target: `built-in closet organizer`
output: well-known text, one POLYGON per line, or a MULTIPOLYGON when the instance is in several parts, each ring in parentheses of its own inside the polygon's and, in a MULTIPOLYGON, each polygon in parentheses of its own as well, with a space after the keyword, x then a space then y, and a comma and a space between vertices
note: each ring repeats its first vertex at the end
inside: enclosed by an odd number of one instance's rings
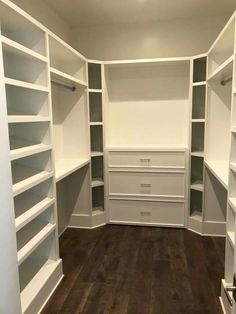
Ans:
POLYGON ((190 104, 189 91, 190 59, 173 59, 118 62, 105 62, 104 77, 104 95, 106 122, 106 130, 105 134, 106 144, 106 205, 109 223, 115 223, 172 226, 186 226, 187 214, 187 173, 188 169, 189 113, 190 104), (139 147, 142 141, 143 147, 139 147))

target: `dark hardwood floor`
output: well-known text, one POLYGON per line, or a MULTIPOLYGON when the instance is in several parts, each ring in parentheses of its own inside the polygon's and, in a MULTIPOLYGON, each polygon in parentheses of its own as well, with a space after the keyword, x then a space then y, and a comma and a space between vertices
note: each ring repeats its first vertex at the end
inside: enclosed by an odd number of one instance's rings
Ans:
POLYGON ((145 227, 119 226, 108 225, 94 230, 68 229, 60 239, 61 256, 64 262, 64 269, 65 277, 42 314, 76 314, 80 313, 93 314, 101 313, 138 314, 154 313, 159 314, 215 314, 222 313, 219 301, 220 289, 220 281, 223 277, 224 259, 224 238, 201 237, 187 230, 145 227))

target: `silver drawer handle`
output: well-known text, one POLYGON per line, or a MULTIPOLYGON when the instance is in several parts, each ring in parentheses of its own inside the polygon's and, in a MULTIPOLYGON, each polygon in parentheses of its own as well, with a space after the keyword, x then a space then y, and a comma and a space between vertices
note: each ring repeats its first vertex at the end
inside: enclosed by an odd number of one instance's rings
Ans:
POLYGON ((229 286, 225 288, 225 293, 229 302, 232 307, 233 305, 233 301, 229 293, 229 292, 233 292, 236 291, 236 287, 234 286, 229 286))
POLYGON ((151 187, 151 184, 145 183, 141 183, 140 186, 143 187, 151 187))

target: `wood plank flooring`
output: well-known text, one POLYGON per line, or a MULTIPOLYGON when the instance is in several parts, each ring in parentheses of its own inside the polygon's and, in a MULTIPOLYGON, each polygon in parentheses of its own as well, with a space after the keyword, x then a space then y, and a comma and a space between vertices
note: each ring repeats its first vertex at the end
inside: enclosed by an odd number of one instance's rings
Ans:
POLYGON ((202 237, 187 230, 145 227, 119 226, 108 225, 94 230, 67 229, 60 239, 61 256, 64 262, 64 271, 65 277, 46 307, 42 314, 99 314, 181 314, 222 314, 219 301, 220 289, 220 281, 223 277, 224 259, 224 250, 225 238, 202 237))

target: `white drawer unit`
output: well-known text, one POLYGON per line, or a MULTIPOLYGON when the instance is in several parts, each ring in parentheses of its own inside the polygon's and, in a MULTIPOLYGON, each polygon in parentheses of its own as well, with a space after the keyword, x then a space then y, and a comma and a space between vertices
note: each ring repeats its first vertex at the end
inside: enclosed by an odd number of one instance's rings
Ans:
POLYGON ((185 168, 185 151, 148 151, 150 152, 142 151, 109 151, 108 158, 108 167, 127 167, 129 168, 136 167, 169 169, 176 168, 181 169, 185 168))
POLYGON ((148 225, 171 226, 176 226, 183 227, 185 219, 185 202, 171 202, 155 201, 137 200, 115 199, 110 199, 109 204, 110 223, 135 224, 148 225))
POLYGON ((187 155, 185 149, 152 149, 148 150, 140 149, 130 149, 112 148, 106 152, 107 175, 106 180, 107 180, 106 203, 108 210, 108 219, 110 223, 160 226, 175 227, 184 227, 186 224, 186 204, 187 184, 186 180, 187 164, 187 155))
POLYGON ((185 190, 185 173, 167 172, 148 172, 114 171, 109 171, 109 195, 143 195, 180 197, 184 198, 185 190))

